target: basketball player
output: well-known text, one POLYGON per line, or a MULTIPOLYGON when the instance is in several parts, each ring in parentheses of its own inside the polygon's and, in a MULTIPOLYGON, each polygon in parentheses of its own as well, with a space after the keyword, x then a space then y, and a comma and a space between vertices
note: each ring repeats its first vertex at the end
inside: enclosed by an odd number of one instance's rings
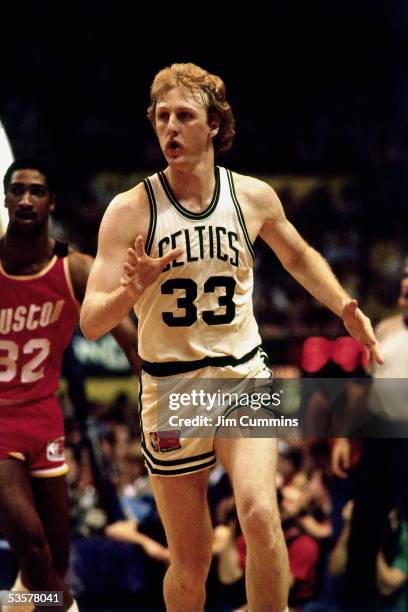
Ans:
MULTIPOLYGON (((68 565, 69 549, 68 510, 65 474, 63 417, 55 393, 58 388, 63 352, 70 340, 79 318, 79 304, 83 298, 92 258, 68 249, 66 245, 55 241, 48 234, 48 218, 55 206, 54 188, 51 176, 43 163, 31 158, 22 158, 12 163, 4 177, 5 205, 10 216, 6 233, 0 241, 0 529, 17 557, 21 569, 23 584, 31 591, 63 591, 64 601, 63 607, 38 607, 37 610, 78 610, 77 606, 63 580, 68 565)), ((131 361, 136 362, 136 336, 129 322, 119 324, 119 331, 115 333, 131 361)))
POLYGON ((369 320, 340 286, 324 259, 307 245, 287 219, 275 192, 262 181, 214 166, 214 155, 231 147, 235 132, 234 121, 221 79, 192 64, 176 64, 159 72, 153 82, 148 113, 168 166, 112 201, 101 223, 98 253, 90 275, 81 316, 82 331, 93 340, 113 327, 134 306, 139 319, 139 345, 144 362, 141 395, 144 455, 167 537, 171 560, 164 582, 165 603, 170 612, 204 610, 205 583, 211 558, 212 533, 206 494, 209 470, 218 457, 226 469, 233 485, 239 519, 247 544, 246 586, 250 612, 283 611, 287 606, 288 562, 275 495, 276 439, 237 438, 193 439, 161 436, 155 424, 156 383, 164 376, 217 378, 234 377, 270 377, 259 348, 261 342, 252 308, 254 240, 259 234, 276 253, 289 272, 315 296, 342 318, 349 332, 380 360, 379 349, 369 320))

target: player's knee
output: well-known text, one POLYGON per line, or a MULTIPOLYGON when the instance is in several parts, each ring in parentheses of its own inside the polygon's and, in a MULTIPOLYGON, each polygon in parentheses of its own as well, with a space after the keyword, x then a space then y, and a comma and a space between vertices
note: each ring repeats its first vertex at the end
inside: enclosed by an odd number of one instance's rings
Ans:
POLYGON ((241 516, 241 526, 246 539, 250 542, 261 540, 260 543, 263 544, 272 543, 273 540, 280 535, 281 529, 281 523, 277 508, 272 504, 266 501, 258 500, 253 500, 246 504, 241 516))
POLYGON ((172 565, 180 582, 189 587, 196 585, 200 585, 204 584, 208 576, 211 560, 211 555, 196 555, 195 558, 179 562, 175 561, 172 565))

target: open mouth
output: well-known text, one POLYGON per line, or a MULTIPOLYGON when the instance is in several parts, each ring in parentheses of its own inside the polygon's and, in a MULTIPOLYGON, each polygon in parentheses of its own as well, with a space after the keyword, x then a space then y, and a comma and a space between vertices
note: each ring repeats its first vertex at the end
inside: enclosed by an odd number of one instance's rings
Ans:
POLYGON ((168 151, 174 152, 181 151, 181 147, 179 143, 176 141, 172 141, 168 144, 167 149, 168 151))

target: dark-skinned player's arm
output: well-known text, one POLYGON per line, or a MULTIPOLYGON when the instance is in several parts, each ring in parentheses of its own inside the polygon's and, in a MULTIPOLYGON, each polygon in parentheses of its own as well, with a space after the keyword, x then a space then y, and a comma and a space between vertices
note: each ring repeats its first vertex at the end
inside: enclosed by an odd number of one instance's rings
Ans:
POLYGON ((153 259, 145 253, 144 245, 147 238, 150 222, 150 209, 148 200, 143 183, 129 191, 116 197, 107 208, 101 223, 98 240, 98 251, 89 276, 85 296, 81 310, 80 324, 83 334, 89 339, 93 340, 110 331, 127 315, 142 294, 145 288, 155 281, 167 264, 178 257, 182 252, 181 248, 174 249, 161 258, 153 259))

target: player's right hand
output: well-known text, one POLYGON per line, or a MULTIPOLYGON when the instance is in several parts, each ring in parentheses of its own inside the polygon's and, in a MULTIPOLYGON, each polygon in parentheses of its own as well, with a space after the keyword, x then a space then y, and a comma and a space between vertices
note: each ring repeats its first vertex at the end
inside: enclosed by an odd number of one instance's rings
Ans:
POLYGON ((142 235, 138 236, 135 241, 134 248, 129 248, 127 252, 127 256, 123 266, 123 275, 120 280, 120 285, 130 291, 134 292, 135 299, 138 299, 146 288, 156 281, 163 269, 183 253, 182 247, 173 248, 170 252, 159 258, 152 258, 146 254, 142 235))

